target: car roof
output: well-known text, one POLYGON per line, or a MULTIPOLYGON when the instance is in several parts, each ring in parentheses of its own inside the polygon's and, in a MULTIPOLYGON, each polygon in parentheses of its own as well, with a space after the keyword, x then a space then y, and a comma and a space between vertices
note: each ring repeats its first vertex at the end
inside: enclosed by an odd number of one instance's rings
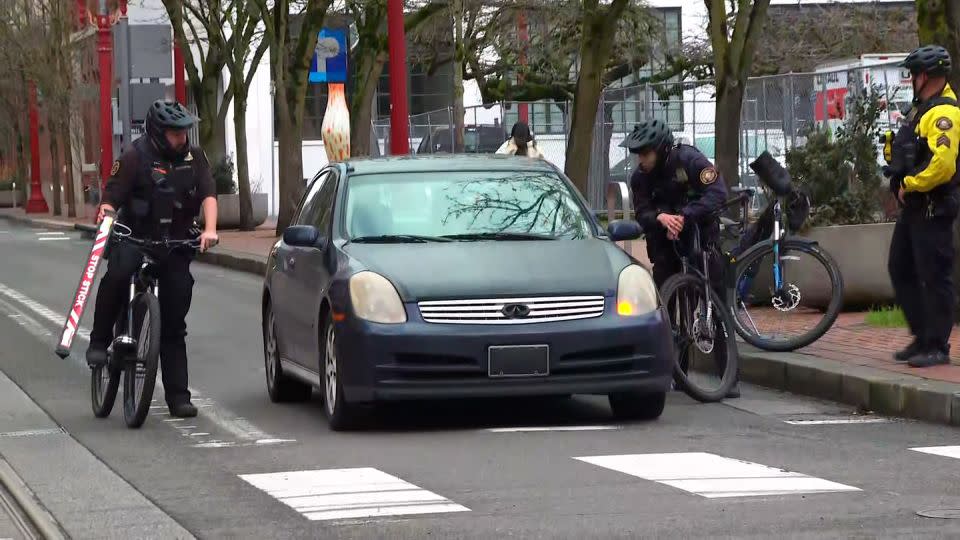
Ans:
POLYGON ((425 154, 351 159, 345 162, 349 175, 356 175, 407 172, 441 172, 471 170, 509 171, 542 171, 557 172, 548 162, 538 159, 499 154, 425 154))

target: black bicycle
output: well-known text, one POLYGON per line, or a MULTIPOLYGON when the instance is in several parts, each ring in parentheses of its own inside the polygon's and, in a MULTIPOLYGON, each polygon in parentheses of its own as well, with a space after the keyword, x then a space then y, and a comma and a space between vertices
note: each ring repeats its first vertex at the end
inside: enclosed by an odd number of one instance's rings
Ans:
MULTIPOLYGON (((674 379, 677 385, 692 398, 702 402, 714 402, 723 400, 737 380, 739 358, 733 327, 732 313, 717 290, 716 284, 723 282, 722 276, 711 276, 711 258, 721 257, 719 247, 713 243, 703 246, 699 227, 694 221, 673 244, 682 263, 682 270, 667 279, 659 291, 670 318, 676 353, 674 368, 674 379)), ((726 204, 725 208, 740 201, 737 197, 726 204)))
POLYGON ((138 428, 142 426, 149 412, 155 388, 159 362, 161 327, 160 305, 158 299, 158 287, 157 264, 162 257, 176 249, 199 249, 201 244, 198 238, 178 240, 146 240, 133 237, 130 228, 118 222, 114 227, 111 241, 115 243, 128 243, 136 247, 144 256, 139 270, 130 278, 129 297, 115 324, 115 337, 108 349, 108 360, 105 365, 94 367, 91 373, 91 394, 93 410, 96 417, 103 418, 109 416, 113 408, 122 376, 123 380, 123 412, 126 425, 131 428, 138 428))
POLYGON ((788 173, 765 151, 751 166, 766 189, 772 193, 771 202, 761 212, 754 224, 749 223, 749 203, 754 193, 753 189, 735 188, 739 196, 729 201, 741 203, 740 222, 721 218, 725 237, 735 245, 724 254, 727 259, 727 304, 731 310, 735 330, 748 344, 770 351, 792 351, 810 344, 824 335, 836 320, 842 307, 844 283, 839 267, 831 255, 814 241, 790 234, 801 228, 810 211, 809 198, 793 187, 788 173))

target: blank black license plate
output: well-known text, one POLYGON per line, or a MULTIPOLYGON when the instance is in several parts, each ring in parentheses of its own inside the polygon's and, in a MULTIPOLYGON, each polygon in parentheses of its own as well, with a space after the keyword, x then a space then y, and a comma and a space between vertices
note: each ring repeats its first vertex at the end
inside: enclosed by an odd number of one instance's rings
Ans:
POLYGON ((526 345, 524 346, 491 346, 488 350, 488 375, 493 378, 506 377, 533 377, 549 375, 549 345, 526 345))

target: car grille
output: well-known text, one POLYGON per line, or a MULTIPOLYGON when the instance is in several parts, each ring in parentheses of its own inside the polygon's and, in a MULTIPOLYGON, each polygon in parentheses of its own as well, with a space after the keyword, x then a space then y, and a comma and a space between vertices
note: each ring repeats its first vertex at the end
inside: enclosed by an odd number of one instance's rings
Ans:
POLYGON ((525 324, 593 318, 602 316, 604 309, 604 296, 567 296, 561 297, 507 298, 428 301, 418 302, 419 311, 425 322, 451 324, 525 324))

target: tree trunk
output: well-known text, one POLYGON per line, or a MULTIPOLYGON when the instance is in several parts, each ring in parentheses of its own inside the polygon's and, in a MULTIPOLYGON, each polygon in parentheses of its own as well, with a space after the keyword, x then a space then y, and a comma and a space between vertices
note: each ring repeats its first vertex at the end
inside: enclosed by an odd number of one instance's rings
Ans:
POLYGON ((47 126, 47 130, 49 138, 49 145, 51 156, 51 176, 53 207, 53 214, 58 216, 62 215, 61 173, 62 167, 58 137, 58 130, 52 128, 52 124, 48 119, 47 126))
MULTIPOLYGON (((576 86, 570 132, 565 158, 565 172, 583 196, 588 196, 590 161, 589 157, 592 153, 593 138, 600 98, 602 91, 601 81, 603 65, 598 54, 588 49, 581 56, 581 64, 576 86)), ((585 38, 585 44, 589 41, 585 38)))
MULTIPOLYGON (((942 0, 917 0, 916 4, 919 40, 922 45, 931 44, 938 44, 947 48, 953 60, 953 64, 950 82, 954 89, 960 88, 960 7, 954 1, 942 0)), ((960 220, 953 221, 955 252, 960 253, 960 220)), ((955 286, 960 284, 960 257, 955 261, 952 274, 955 286)), ((960 317, 960 303, 955 298, 955 317, 960 317)))
POLYGON ((77 217, 75 182, 73 164, 73 156, 69 125, 69 112, 58 124, 58 134, 63 146, 63 161, 65 165, 66 177, 65 176, 66 195, 68 210, 68 217, 73 218, 77 217))
POLYGON ((916 6, 919 40, 921 45, 934 44, 940 45, 946 48, 954 60, 949 84, 955 88, 960 88, 960 33, 960 6, 956 1, 944 0, 916 0, 916 6))
POLYGON ((279 198, 279 212, 276 232, 279 237, 290 224, 303 190, 302 143, 302 122, 289 114, 290 104, 281 102, 277 104, 278 114, 279 198))
POLYGON ((453 73, 453 103, 454 153, 464 153, 465 110, 463 100, 464 93, 463 80, 464 47, 463 38, 463 0, 454 0, 453 5, 454 33, 455 58, 451 66, 453 73))
POLYGON ((226 141, 225 126, 220 120, 220 107, 226 107, 228 104, 218 104, 218 93, 220 77, 214 77, 207 75, 200 85, 193 87, 193 96, 199 118, 199 145, 203 148, 212 166, 220 163, 226 155, 226 141))
POLYGON ((744 93, 743 87, 734 79, 718 85, 717 89, 716 110, 715 117, 716 165, 728 186, 735 186, 739 184, 739 163, 740 149, 739 130, 742 101, 744 93))
POLYGON ((234 97, 234 121, 236 144, 237 148, 236 161, 238 180, 240 223, 240 230, 249 231, 255 228, 254 224, 248 163, 246 125, 245 117, 246 111, 246 98, 241 90, 236 90, 234 97))
POLYGON ((373 118, 373 102, 378 82, 382 74, 386 59, 386 53, 380 51, 373 59, 367 58, 360 61, 360 69, 355 80, 354 94, 351 100, 351 156, 356 157, 370 156, 372 152, 371 144, 372 140, 371 134, 373 118))

